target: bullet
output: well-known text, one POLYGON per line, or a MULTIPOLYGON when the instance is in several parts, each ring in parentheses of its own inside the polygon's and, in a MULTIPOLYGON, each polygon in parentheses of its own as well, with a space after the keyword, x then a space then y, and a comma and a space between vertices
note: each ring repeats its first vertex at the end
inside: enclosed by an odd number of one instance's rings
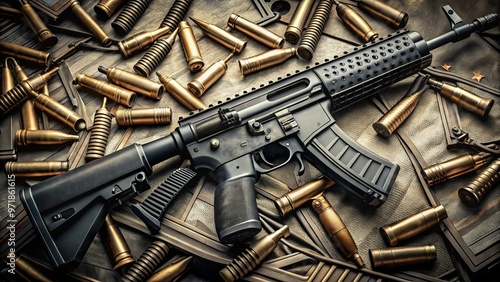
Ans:
POLYGON ((41 66, 48 67, 50 62, 51 56, 49 53, 37 50, 17 44, 4 41, 0 41, 0 55, 8 56, 17 59, 37 64, 41 66))
POLYGON ((148 278, 163 261, 169 252, 169 248, 166 244, 158 240, 153 242, 148 248, 140 257, 135 264, 132 265, 124 276, 122 276, 121 281, 125 282, 144 281, 148 278))
POLYGON ((107 46, 111 44, 112 42, 110 38, 93 19, 80 4, 77 0, 72 0, 72 3, 70 4, 70 8, 73 13, 80 22, 87 27, 87 28, 93 35, 102 45, 107 46))
POLYGON ((27 281, 48 282, 54 281, 47 277, 31 264, 21 256, 16 257, 15 253, 8 253, 4 261, 7 263, 11 263, 10 259, 14 258, 15 270, 16 274, 17 274, 27 281))
POLYGON ((238 60, 240 70, 243 75, 247 75, 282 63, 288 59, 296 55, 296 50, 293 46, 289 48, 279 49, 273 49, 257 55, 244 59, 238 60))
POLYGON ((146 282, 157 282, 170 281, 174 281, 184 273, 188 270, 190 262, 192 261, 191 255, 186 257, 182 258, 167 266, 153 274, 146 282))
POLYGON ((58 43, 58 38, 54 35, 35 11, 31 5, 26 1, 22 0, 21 12, 32 30, 36 35, 38 40, 41 44, 43 48, 49 48, 53 46, 58 43))
POLYGON ((439 206, 430 208, 418 213, 412 215, 389 225, 383 226, 379 230, 385 242, 388 246, 394 246, 425 231, 438 224, 443 219, 447 218, 447 213, 445 209, 441 204, 439 206))
POLYGON ((160 82, 164 85, 167 92, 175 99, 182 104, 187 108, 192 111, 208 108, 205 104, 174 79, 164 74, 158 72, 156 73, 159 78, 160 82))
POLYGON ((493 158, 490 153, 482 152, 475 154, 467 154, 448 160, 444 162, 435 164, 423 169, 422 174, 428 185, 430 186, 447 181, 448 179, 452 179, 465 174, 473 171, 484 165, 493 158))
POLYGON ((172 113, 171 108, 165 107, 157 107, 153 108, 142 108, 126 109, 120 108, 116 110, 115 114, 115 118, 117 125, 122 126, 151 125, 159 125, 163 124, 167 125, 171 123, 171 117, 172 113))
POLYGON ((130 264, 135 262, 128 245, 124 237, 117 224, 114 220, 110 213, 105 217, 105 220, 100 230, 101 237, 102 236, 108 251, 113 259, 113 270, 116 270, 130 264))
POLYGON ((372 28, 361 15, 347 5, 337 1, 333 1, 337 5, 336 8, 337 14, 346 25, 349 28, 354 32, 366 42, 372 41, 378 37, 378 33, 373 30, 372 28))
POLYGON ((442 96, 463 107, 467 110, 472 112, 478 115, 483 118, 489 115, 489 113, 494 104, 494 100, 490 98, 484 98, 477 96, 477 95, 462 88, 453 86, 436 80, 429 77, 428 82, 429 86, 442 96))
POLYGON ((231 14, 228 20, 227 25, 233 29, 237 30, 241 32, 259 42, 271 48, 276 49, 282 48, 285 40, 281 37, 273 32, 250 21, 236 14, 231 14))
POLYGON ((187 85, 188 90, 196 96, 199 97, 211 86, 221 78, 225 73, 227 69, 227 62, 232 58, 234 53, 233 52, 223 60, 220 60, 212 64, 195 77, 193 81, 189 82, 187 85))
POLYGON ((171 50, 176 37, 178 33, 178 28, 176 28, 170 35, 165 38, 159 38, 146 52, 141 58, 133 67, 134 71, 138 74, 147 77, 150 75, 151 71, 159 65, 168 54, 171 50))
POLYGON ((106 108, 106 102, 108 98, 104 97, 101 107, 95 112, 94 118, 94 122, 91 130, 90 135, 89 141, 85 158, 86 162, 103 157, 105 154, 106 149, 111 126, 112 115, 106 108))
POLYGON ((180 40, 188 65, 189 70, 192 72, 198 71, 202 69, 204 65, 203 59, 195 37, 193 32, 188 22, 186 21, 181 21, 178 26, 178 33, 180 40))
POLYGON ((110 18, 111 16, 119 7, 124 1, 125 0, 99 0, 99 2, 94 6, 94 10, 97 15, 103 17, 110 18))
POLYGON ((378 0, 362 0, 356 1, 357 5, 360 9, 386 21, 390 26, 397 29, 405 27, 408 21, 409 17, 407 13, 400 11, 385 3, 378 0))
POLYGON ((123 87, 134 92, 156 100, 160 100, 163 94, 164 90, 164 86, 147 78, 115 67, 107 68, 99 65, 98 69, 101 73, 106 74, 108 79, 115 84, 123 87))
POLYGON ((236 258, 228 265, 219 272, 221 276, 226 282, 238 280, 251 271, 265 259, 277 246, 280 239, 288 237, 290 234, 289 227, 285 225, 273 233, 265 236, 249 246, 236 258))
POLYGON ((1 86, 0 84, 1 90, 1 95, 5 94, 7 92, 12 89, 15 85, 14 76, 9 68, 8 63, 9 60, 15 60, 11 57, 9 57, 4 60, 4 62, 1 75, 2 81, 1 86))
POLYGON ((118 42, 118 46, 123 55, 127 58, 136 53, 140 51, 145 49, 156 41, 160 37, 165 35, 170 31, 170 27, 162 27, 152 31, 146 31, 140 32, 126 39, 122 40, 118 42))
POLYGON ((458 190, 458 195, 461 201, 468 206, 472 207, 476 207, 480 205, 484 198, 490 191, 496 187, 498 188, 498 184, 500 183, 500 158, 497 158, 486 168, 480 173, 471 181, 463 187, 458 190))
POLYGON ((227 48, 232 52, 239 54, 245 48, 247 43, 245 40, 241 39, 221 28, 213 24, 210 24, 200 20, 189 17, 197 26, 201 28, 205 35, 220 44, 227 48))
POLYGON ((294 13, 288 25, 284 35, 286 40, 287 41, 293 44, 297 43, 300 39, 302 34, 303 29, 309 16, 315 1, 313 0, 302 0, 298 4, 294 13))
POLYGON ((434 261, 437 259, 436 249, 434 245, 428 245, 424 246, 395 247, 392 248, 378 249, 369 249, 369 255, 373 269, 375 270, 386 269, 391 269, 410 265, 426 263, 434 261))
POLYGON ((65 133, 60 131, 54 130, 33 130, 21 129, 16 132, 16 142, 18 146, 44 145, 57 145, 64 144, 68 142, 73 142, 79 140, 79 136, 65 133))
POLYGON ((136 102, 137 96, 135 92, 126 89, 116 85, 103 81, 97 79, 86 75, 81 73, 75 74, 75 83, 81 86, 92 90, 103 96, 120 104, 128 107, 132 107, 136 102))
POLYGON ((67 161, 31 161, 27 162, 5 162, 5 171, 6 175, 14 175, 20 178, 42 178, 58 175, 63 173, 67 171, 69 166, 67 161))
MULTIPOLYGON (((39 129, 37 115, 35 110, 34 101, 28 99, 28 100, 23 103, 21 107, 21 116, 22 124, 24 129, 36 130, 39 129)), ((20 82, 28 79, 28 77, 24 70, 20 67, 17 61, 13 60, 14 71, 17 81, 20 82)), ((45 83, 44 87, 47 85, 45 83)))

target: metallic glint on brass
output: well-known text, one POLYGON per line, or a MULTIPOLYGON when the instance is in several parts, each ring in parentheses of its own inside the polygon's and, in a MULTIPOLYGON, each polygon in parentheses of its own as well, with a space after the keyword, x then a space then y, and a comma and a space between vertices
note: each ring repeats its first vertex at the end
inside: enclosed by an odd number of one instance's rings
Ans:
POLYGON ((94 117, 94 122, 90 134, 89 142, 87 148, 85 159, 86 163, 87 162, 103 157, 105 154, 106 149, 111 126, 112 119, 112 115, 106 108, 107 97, 104 97, 102 104, 100 108, 96 110, 94 117))
POLYGON ((45 52, 26 47, 18 44, 0 40, 0 55, 9 56, 21 60, 34 63, 45 67, 49 66, 50 61, 51 57, 50 53, 45 52))
POLYGON ((285 225, 273 233, 265 236, 249 246, 228 265, 219 272, 221 276, 226 282, 235 281, 239 279, 251 271, 265 259, 277 246, 280 239, 288 237, 290 234, 289 227, 285 225))
POLYGON ((188 69, 192 72, 198 71, 202 69, 204 65, 204 62, 197 42, 191 27, 187 21, 181 21, 178 26, 178 33, 179 37, 188 65, 188 69))
POLYGON ((116 102, 128 107, 135 105, 136 99, 136 93, 116 85, 103 81, 97 79, 86 75, 81 73, 75 74, 75 83, 79 85, 92 90, 116 102))
POLYGON ((115 114, 115 118, 117 125, 122 126, 151 125, 160 125, 165 124, 167 125, 171 123, 171 118, 172 112, 171 108, 165 107, 157 107, 153 108, 140 108, 126 109, 120 108, 116 110, 115 114))
POLYGON ((177 260, 171 264, 156 272, 146 281, 148 282, 157 282, 170 281, 174 281, 184 273, 188 270, 193 257, 188 255, 187 257, 181 258, 177 260))
POLYGON ((385 242, 388 246, 395 246, 401 242, 417 235, 425 231, 438 224, 442 220, 448 217, 446 210, 441 204, 439 206, 427 209, 421 212, 412 215, 389 225, 383 226, 379 230, 385 242))
POLYGON ((14 175, 20 178, 27 178, 34 177, 32 178, 44 177, 48 177, 58 175, 63 173, 68 170, 69 166, 67 161, 30 161, 26 162, 5 162, 5 171, 6 175, 14 175))
POLYGON ((160 82, 164 85, 166 90, 170 95, 187 108, 192 111, 204 109, 208 107, 198 98, 174 79, 164 74, 158 72, 156 73, 159 78, 160 82))
POLYGON ((382 19, 388 23, 392 27, 397 29, 405 27, 408 21, 409 17, 407 13, 398 10, 393 7, 388 5, 382 1, 376 0, 360 0, 362 1, 357 1, 357 5, 360 9, 365 11, 377 17, 382 19))
POLYGON ((461 201, 467 205, 467 206, 476 207, 480 205, 484 198, 493 188, 498 187, 500 180, 500 158, 497 158, 481 172, 471 181, 463 187, 458 190, 458 195, 461 201))
POLYGON ((313 0, 302 0, 298 4, 290 21, 285 32, 284 36, 287 41, 293 44, 297 43, 300 40, 304 26, 309 16, 315 1, 313 0))
POLYGON ((108 214, 100 230, 100 233, 113 260, 113 270, 115 270, 135 262, 128 245, 124 237, 117 224, 111 215, 112 214, 108 214))
POLYGON ((27 21, 29 25, 36 35, 38 40, 44 48, 49 48, 53 46, 58 43, 58 38, 51 32, 30 4, 26 2, 21 5, 21 11, 27 21))
POLYGON ((176 37, 178 33, 178 28, 176 28, 169 36, 158 39, 146 52, 133 67, 134 71, 139 74, 146 77, 150 75, 151 71, 158 66, 169 53, 171 50, 176 37))
POLYGON ((424 178, 429 186, 444 182, 449 179, 455 178, 457 177, 473 171, 486 164, 492 158, 491 153, 481 152, 476 154, 467 154, 453 158, 444 162, 435 164, 423 169, 421 172, 424 178))
POLYGON ((369 255, 373 269, 377 270, 380 269, 391 269, 411 265, 431 262, 437 260, 437 254, 436 249, 434 245, 427 245, 423 246, 419 246, 397 247, 381 249, 369 249, 369 255))
POLYGON ((259 42, 271 48, 276 49, 282 48, 284 44, 284 38, 267 29, 256 24, 236 14, 231 14, 228 20, 227 25, 232 28, 241 32, 259 42))
POLYGON ((197 26, 201 28, 205 35, 220 44, 227 48, 232 52, 239 53, 244 49, 247 43, 245 40, 241 39, 221 28, 213 24, 210 24, 200 20, 189 17, 197 26))
POLYGON ((140 32, 136 34, 118 42, 118 46, 123 55, 127 58, 136 53, 140 51, 145 49, 152 44, 159 38, 164 35, 171 31, 169 27, 164 27, 151 31, 146 31, 140 32))
POLYGON ((71 0, 70 8, 73 13, 79 21, 81 23, 87 27, 87 28, 93 35, 102 45, 107 46, 113 42, 110 38, 94 20, 86 11, 80 4, 77 0, 71 0))
POLYGON ((0 86, 0 96, 6 93, 13 88, 14 88, 15 84, 14 76, 8 66, 8 61, 11 60, 15 60, 11 57, 7 57, 4 61, 1 74, 1 82, 2 82, 0 86))
POLYGON ((366 42, 372 41, 378 37, 378 33, 373 30, 373 29, 360 14, 346 4, 340 3, 338 1, 334 1, 337 6, 336 9, 338 15, 345 24, 349 28, 353 31, 366 42))
POLYGON ((94 6, 94 10, 95 12, 98 16, 110 18, 111 16, 119 7, 125 0, 99 0, 99 2, 94 6))
POLYGON ((79 136, 70 134, 56 130, 45 129, 43 130, 33 130, 21 129, 16 132, 16 144, 19 146, 44 145, 57 145, 64 144, 68 142, 73 142, 79 140, 79 136))
POLYGON ((167 255, 170 249, 166 244, 158 240, 153 242, 144 252, 137 261, 137 262, 130 267, 125 275, 121 279, 122 282, 133 282, 146 281, 147 279, 156 269, 163 261, 167 255))
POLYGON ((137 93, 156 100, 160 100, 163 94, 164 90, 164 86, 147 78, 115 67, 107 68, 99 65, 98 69, 101 73, 106 74, 108 79, 115 84, 137 93))
POLYGON ((257 55, 244 59, 238 60, 240 70, 243 75, 247 75, 276 65, 280 64, 296 55, 296 50, 293 46, 289 48, 277 49, 273 49, 257 55))
POLYGON ((195 95, 195 96, 200 97, 205 91, 222 77, 225 73, 227 69, 227 62, 232 58, 234 53, 233 52, 223 60, 220 60, 212 64, 195 77, 192 81, 187 84, 187 89, 195 95))
POLYGON ((48 282, 52 282, 53 280, 47 277, 25 259, 21 256, 16 256, 16 254, 9 252, 4 260, 4 261, 9 263, 8 258, 15 257, 15 274, 17 274, 27 281, 48 282))
POLYGON ((484 118, 488 115, 494 103, 494 100, 490 98, 483 98, 462 88, 451 85, 429 78, 428 83, 431 88, 444 97, 472 112, 484 118))

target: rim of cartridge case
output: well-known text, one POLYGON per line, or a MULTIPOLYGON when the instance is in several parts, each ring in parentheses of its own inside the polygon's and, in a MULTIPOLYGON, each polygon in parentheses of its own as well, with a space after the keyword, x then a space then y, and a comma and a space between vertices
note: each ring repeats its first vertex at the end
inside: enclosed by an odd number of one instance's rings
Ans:
POLYGON ((314 50, 312 50, 309 48, 305 46, 299 46, 296 50, 296 54, 303 59, 307 60, 311 60, 312 59, 314 50))
POLYGON ((107 6, 103 5, 100 3, 99 3, 94 6, 94 10, 97 15, 97 16, 101 17, 105 17, 110 18, 112 13, 111 12, 111 11, 107 6))
POLYGON ((409 15, 407 13, 403 12, 401 12, 400 16, 398 18, 395 22, 399 24, 397 25, 393 25, 394 27, 399 28, 404 28, 407 24, 409 19, 409 15))
POLYGON ((190 82, 187 84, 187 89, 193 94, 197 97, 200 97, 204 93, 206 89, 204 87, 199 81, 195 80, 190 82))
POLYGON ((293 44, 297 43, 300 39, 301 31, 299 28, 292 26, 291 26, 287 28, 284 35, 286 41, 287 41, 293 44))
POLYGON ((470 207, 475 207, 479 206, 480 202, 480 200, 477 196, 476 193, 474 193, 472 189, 468 187, 461 187, 457 192, 460 199, 464 204, 470 207))
POLYGON ((59 40, 57 36, 51 32, 46 32, 46 33, 40 40, 40 41, 42 48, 47 49, 54 46, 58 43, 58 39, 59 40))
POLYGON ((138 64, 137 64, 133 66, 134 71, 138 74, 145 77, 149 77, 150 71, 138 64))
POLYGON ((398 243, 398 239, 392 231, 392 228, 389 226, 383 226, 379 228, 379 230, 380 234, 387 246, 396 246, 398 243))

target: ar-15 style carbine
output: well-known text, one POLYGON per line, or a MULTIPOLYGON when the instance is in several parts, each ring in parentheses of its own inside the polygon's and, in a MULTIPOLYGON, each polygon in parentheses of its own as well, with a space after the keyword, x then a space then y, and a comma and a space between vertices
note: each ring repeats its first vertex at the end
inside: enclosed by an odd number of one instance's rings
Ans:
POLYGON ((179 127, 169 135, 141 146, 136 144, 63 174, 48 179, 21 192, 21 200, 32 222, 43 242, 54 265, 59 266, 80 260, 90 244, 110 208, 148 188, 147 175, 152 173, 152 166, 176 155, 189 159, 195 170, 205 169, 215 172, 219 183, 215 193, 215 224, 220 241, 224 243, 243 241, 257 234, 261 229, 256 203, 254 185, 260 174, 283 166, 295 156, 300 162, 299 174, 305 169, 300 156, 305 157, 325 175, 373 206, 379 206, 386 200, 396 177, 399 167, 365 149, 345 135, 337 126, 331 113, 372 95, 390 85, 418 72, 431 64, 431 50, 447 43, 462 40, 474 32, 486 30, 498 25, 498 15, 491 14, 475 19, 472 23, 457 25, 450 31, 426 43, 418 32, 400 31, 356 48, 342 56, 286 78, 195 114, 179 122, 179 127))

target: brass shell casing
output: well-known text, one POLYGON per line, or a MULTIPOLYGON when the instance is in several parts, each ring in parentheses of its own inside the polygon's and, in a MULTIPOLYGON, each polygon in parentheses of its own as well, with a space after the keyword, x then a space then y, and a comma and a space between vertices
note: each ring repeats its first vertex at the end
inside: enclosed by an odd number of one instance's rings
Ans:
POLYGON ((195 96, 188 90, 180 84, 174 79, 164 74, 158 72, 156 73, 159 78, 160 82, 164 85, 167 92, 175 99, 182 104, 187 108, 192 111, 194 111, 207 108, 207 107, 200 99, 195 96))
POLYGON ((316 7, 312 17, 307 28, 299 45, 297 48, 297 53, 302 59, 311 60, 314 52, 321 37, 326 24, 329 19, 332 7, 334 2, 330 0, 320 0, 316 7))
POLYGON ((423 246, 419 246, 397 247, 381 249, 369 249, 369 255, 371 262, 372 267, 374 270, 383 269, 390 269, 405 266, 411 265, 431 262, 437 260, 437 254, 436 249, 434 245, 427 245, 423 246))
POLYGON ((276 49, 282 48, 284 44, 284 38, 267 29, 256 24, 236 14, 231 14, 228 20, 228 26, 241 32, 259 42, 271 48, 276 49))
POLYGON ((365 267, 365 264, 359 254, 356 244, 349 231, 346 227, 343 221, 330 204, 323 195, 319 195, 312 202, 313 209, 318 213, 320 221, 323 227, 332 239, 341 252, 344 257, 354 262, 356 266, 360 268, 365 267))
POLYGON ((428 185, 431 186, 436 184, 441 183, 449 179, 455 178, 475 170, 487 163, 492 158, 491 154, 485 152, 481 152, 476 154, 468 154, 464 155, 448 160, 444 162, 435 164, 423 169, 421 172, 428 185))
POLYGON ((190 17, 191 20, 201 28, 206 36, 212 39, 223 46, 234 52, 239 54, 245 48, 247 43, 245 40, 241 39, 221 28, 213 24, 210 24, 197 19, 192 18, 190 17))
POLYGON ((296 55, 296 50, 293 46, 289 48, 279 49, 275 49, 267 51, 258 55, 243 59, 238 60, 240 70, 243 75, 247 75, 256 72, 282 63, 288 59, 296 55))
POLYGON ((165 243, 159 240, 157 240, 152 242, 150 246, 145 250, 136 263, 131 266, 128 270, 126 274, 121 277, 121 281, 145 281, 156 269, 163 261, 168 254, 170 249, 165 243))
POLYGON ((103 157, 105 154, 106 149, 111 126, 112 118, 112 114, 105 108, 106 104, 107 98, 103 98, 103 102, 101 107, 96 111, 94 117, 94 122, 90 134, 89 142, 87 148, 85 159, 86 163, 87 162, 103 157))
POLYGON ((188 83, 187 86, 188 90, 196 96, 199 97, 211 86, 221 78, 225 73, 227 69, 227 63, 233 56, 232 52, 226 59, 218 61, 214 63, 204 70, 194 78, 194 80, 188 83))
POLYGON ((41 272, 21 256, 16 257, 16 253, 8 253, 4 261, 7 263, 11 263, 8 258, 14 258, 15 269, 15 273, 17 274, 27 281, 48 282, 54 281, 47 277, 41 272))
POLYGON ((124 237, 117 224, 114 220, 110 213, 108 214, 100 230, 101 235, 109 252, 114 264, 113 269, 115 270, 135 262, 128 245, 124 237))
POLYGON ((0 54, 33 63, 43 66, 48 67, 50 63, 51 56, 50 53, 45 52, 37 50, 17 44, 4 41, 0 41, 0 54))
POLYGON ((162 27, 158 29, 151 31, 146 31, 140 32, 132 36, 118 42, 118 46, 123 55, 127 58, 136 53, 140 51, 145 49, 152 44, 159 38, 164 35, 171 31, 169 27, 162 27))
POLYGON ((224 281, 228 282, 237 280, 254 269, 259 264, 276 248, 280 239, 288 237, 290 234, 289 227, 285 225, 273 233, 265 236, 249 246, 228 265, 219 272, 224 281))
POLYGON ((288 25, 284 35, 285 39, 289 42, 293 44, 297 43, 300 39, 302 34, 303 29, 310 14, 315 1, 313 0, 302 0, 298 4, 294 13, 288 25))
POLYGON ((156 107, 154 108, 142 108, 126 109, 120 108, 116 110, 115 114, 115 118, 117 125, 122 126, 151 125, 171 124, 171 117, 172 113, 171 108, 165 107, 156 107))
POLYGON ((85 120, 79 115, 58 102, 49 96, 40 94, 34 91, 30 91, 30 96, 34 99, 35 103, 35 107, 46 113, 51 116, 70 127, 75 131, 78 132, 86 128, 85 120))
POLYGON ((100 16, 110 18, 111 16, 119 7, 124 1, 125 0, 99 0, 99 2, 94 6, 94 10, 97 15, 100 16))
POLYGON ((204 65, 203 59, 195 37, 193 31, 191 27, 187 21, 181 21, 178 26, 178 34, 188 65, 188 69, 192 72, 198 71, 202 69, 204 65))
POLYGON ((70 8, 73 13, 80 22, 87 27, 87 28, 93 35, 102 45, 107 46, 113 42, 110 38, 94 20, 86 11, 80 4, 77 0, 71 0, 74 1, 70 4, 70 8))
POLYGON ((487 167, 480 173, 470 182, 466 185, 458 190, 458 195, 461 201, 467 205, 467 206, 476 207, 480 205, 484 198, 493 188, 497 187, 500 182, 500 158, 497 158, 487 167))
POLYGON ((422 92, 416 92, 403 98, 376 122, 372 124, 372 126, 376 132, 380 135, 384 137, 389 137, 406 119, 413 111, 417 105, 420 99, 422 92))
POLYGON ((32 161, 28 162, 5 162, 5 171, 6 175, 12 174, 20 178, 27 178, 34 177, 32 178, 44 177, 48 177, 58 175, 63 173, 68 170, 69 166, 67 161, 32 161))
POLYGON ((115 84, 123 87, 136 93, 141 94, 150 98, 157 100, 161 100, 164 90, 165 90, 163 85, 157 82, 151 80, 145 77, 117 68, 106 68, 99 66, 98 70, 102 73, 106 74, 108 79, 115 84))
POLYGON ((360 9, 365 11, 377 17, 382 19, 388 23, 392 27, 397 29, 405 27, 408 21, 409 17, 407 13, 400 11, 385 3, 381 1, 377 0, 360 0, 362 1, 357 1, 357 5, 360 9))
POLYGON ((73 142, 80 140, 78 135, 67 134, 67 133, 55 130, 33 130, 21 129, 16 131, 16 144, 19 146, 44 145, 57 145, 64 144, 68 142, 73 142))
POLYGON ((135 92, 129 90, 113 84, 103 81, 97 79, 86 75, 81 73, 77 73, 75 77, 75 82, 79 85, 85 87, 94 91, 107 98, 127 107, 132 107, 136 102, 137 96, 135 92))
POLYGON ((156 272, 149 278, 148 278, 147 282, 157 282, 170 281, 174 281, 189 269, 189 265, 192 260, 192 256, 188 256, 178 260, 171 264, 156 272))
POLYGON ((379 230, 385 242, 388 246, 394 246, 401 242, 425 231, 438 224, 442 220, 448 217, 446 210, 441 204, 440 206, 433 207, 412 215, 406 218, 386 226, 381 227, 379 230))
POLYGON ((49 48, 57 44, 58 38, 50 30, 45 24, 29 3, 24 3, 21 7, 21 11, 24 17, 27 21, 29 25, 36 35, 38 40, 41 44, 43 48, 49 48))
POLYGON ((6 93, 10 90, 15 87, 15 81, 13 73, 11 71, 8 66, 7 61, 10 59, 9 58, 5 59, 3 67, 1 73, 1 79, 2 77, 0 88, 0 95, 2 95, 6 93))
POLYGON ((378 37, 378 33, 373 30, 373 29, 360 14, 346 4, 338 3, 336 9, 338 15, 341 19, 346 25, 366 42, 372 41, 378 37))
POLYGON ((335 184, 335 182, 327 178, 319 178, 321 179, 314 180, 307 183, 289 192, 274 200, 275 205, 281 216, 284 216, 290 212, 296 209, 306 202, 314 198, 328 188, 335 184))
POLYGON ((432 78, 428 80, 428 84, 442 96, 463 107, 467 110, 472 112, 478 115, 483 118, 487 116, 494 104, 494 100, 490 98, 484 98, 480 97, 473 93, 461 88, 437 81, 432 78))

